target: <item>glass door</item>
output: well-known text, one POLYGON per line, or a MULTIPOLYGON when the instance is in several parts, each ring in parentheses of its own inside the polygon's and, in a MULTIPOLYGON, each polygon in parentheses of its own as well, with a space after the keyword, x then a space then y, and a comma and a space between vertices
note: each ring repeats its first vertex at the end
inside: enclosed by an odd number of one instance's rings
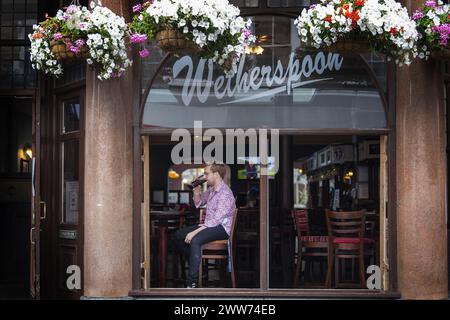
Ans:
POLYGON ((58 164, 57 184, 58 188, 56 217, 57 249, 56 269, 58 274, 56 287, 58 296, 63 298, 76 299, 82 295, 83 273, 83 200, 82 194, 83 188, 83 142, 81 133, 83 129, 84 97, 84 92, 80 91, 69 95, 58 97, 58 130, 57 141, 59 165, 58 164))

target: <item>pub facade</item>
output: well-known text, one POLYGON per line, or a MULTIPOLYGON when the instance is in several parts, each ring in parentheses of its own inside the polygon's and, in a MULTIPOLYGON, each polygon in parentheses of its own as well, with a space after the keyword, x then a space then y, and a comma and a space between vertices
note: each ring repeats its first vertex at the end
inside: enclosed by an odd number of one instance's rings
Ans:
MULTIPOLYGON (((63 76, 56 78, 31 70, 26 36, 34 23, 68 5, 71 1, 1 1, 1 119, 3 127, 0 195, 4 240, 15 250, 1 249, 6 262, 0 280, 1 296, 54 299, 204 297, 213 298, 230 297, 448 299, 448 226, 447 91, 450 71, 446 62, 417 60, 401 68, 377 53, 342 54, 301 47, 294 21, 302 10, 314 3, 307 0, 245 0, 229 1, 240 8, 241 15, 252 20, 257 43, 239 60, 235 75, 226 78, 216 64, 192 54, 169 54, 150 42, 148 57, 140 57, 137 47, 128 52, 134 63, 121 78, 102 81, 82 62, 65 63, 63 76), (237 215, 232 239, 224 251, 202 257, 202 288, 184 289, 186 266, 172 243, 176 229, 201 222, 204 210, 193 207, 189 183, 204 172, 205 162, 219 160, 227 165, 226 181, 236 198, 237 215), (363 246, 331 248, 329 240, 335 227, 330 212, 362 212, 363 246)), ((102 0, 102 4, 130 22, 135 1, 125 0, 116 1, 102 0)), ((421 0, 403 3, 411 13, 422 4, 421 0)))

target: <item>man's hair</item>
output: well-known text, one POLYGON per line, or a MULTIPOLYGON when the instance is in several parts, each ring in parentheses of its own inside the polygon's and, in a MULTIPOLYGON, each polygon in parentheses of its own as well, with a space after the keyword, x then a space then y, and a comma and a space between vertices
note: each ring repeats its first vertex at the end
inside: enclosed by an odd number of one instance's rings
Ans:
POLYGON ((213 163, 211 164, 207 164, 207 166, 209 166, 212 173, 217 172, 218 172, 222 179, 224 179, 226 172, 226 166, 225 164, 213 163))

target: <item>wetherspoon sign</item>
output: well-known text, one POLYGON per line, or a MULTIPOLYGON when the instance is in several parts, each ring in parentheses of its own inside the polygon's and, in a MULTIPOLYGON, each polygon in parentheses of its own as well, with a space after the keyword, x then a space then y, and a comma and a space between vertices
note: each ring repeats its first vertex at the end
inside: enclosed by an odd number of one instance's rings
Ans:
POLYGON ((233 77, 219 76, 213 80, 214 65, 211 60, 200 59, 194 71, 194 62, 190 56, 184 56, 176 61, 173 66, 173 78, 176 79, 185 68, 186 75, 183 79, 183 84, 181 96, 184 105, 189 106, 195 93, 199 103, 205 103, 211 94, 219 101, 225 97, 230 98, 239 96, 239 98, 218 103, 218 105, 234 104, 257 99, 285 92, 289 95, 293 89, 314 83, 333 79, 328 77, 323 77, 318 79, 308 80, 312 75, 319 76, 327 71, 339 71, 343 63, 343 58, 340 54, 319 52, 314 56, 306 55, 299 59, 293 51, 289 56, 288 66, 284 66, 279 59, 274 70, 269 66, 256 66, 244 72, 245 54, 240 60, 237 71, 233 77), (206 68, 206 79, 204 78, 206 68))

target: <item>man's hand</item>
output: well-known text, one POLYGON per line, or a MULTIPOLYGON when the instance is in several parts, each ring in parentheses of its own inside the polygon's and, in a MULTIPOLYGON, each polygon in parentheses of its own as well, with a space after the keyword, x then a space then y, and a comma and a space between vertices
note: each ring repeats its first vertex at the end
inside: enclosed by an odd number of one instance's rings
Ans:
POLYGON ((201 185, 199 185, 194 188, 193 189, 194 195, 201 195, 201 185))
POLYGON ((197 234, 198 233, 207 228, 204 226, 200 226, 199 228, 191 232, 186 235, 185 242, 186 244, 190 244, 192 240, 197 234))
POLYGON ((201 191, 201 187, 200 185, 194 188, 193 189, 193 200, 196 207, 198 207, 199 204, 200 206, 202 195, 201 191))
POLYGON ((186 235, 185 242, 186 244, 190 244, 190 243, 194 237, 197 233, 198 232, 193 231, 191 232, 186 235))

